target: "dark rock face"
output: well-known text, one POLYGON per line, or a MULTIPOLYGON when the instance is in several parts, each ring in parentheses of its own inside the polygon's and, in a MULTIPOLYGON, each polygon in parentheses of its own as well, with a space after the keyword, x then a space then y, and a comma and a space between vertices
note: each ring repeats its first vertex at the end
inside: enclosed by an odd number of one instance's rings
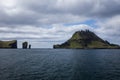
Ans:
POLYGON ((29 49, 31 49, 31 45, 29 43, 29 49))
POLYGON ((0 41, 0 48, 8 48, 11 49, 9 48, 16 49, 17 49, 17 40, 13 40, 11 41, 0 41))
POLYGON ((76 48, 81 49, 116 49, 120 48, 120 46, 119 45, 111 44, 107 41, 105 41, 99 37, 94 33, 88 30, 84 31, 79 31, 75 32, 71 38, 69 40, 62 44, 58 44, 53 46, 53 48, 67 48, 78 49, 76 48))
POLYGON ((22 44, 22 48, 25 49, 29 48, 28 47, 28 42, 23 42, 22 44))

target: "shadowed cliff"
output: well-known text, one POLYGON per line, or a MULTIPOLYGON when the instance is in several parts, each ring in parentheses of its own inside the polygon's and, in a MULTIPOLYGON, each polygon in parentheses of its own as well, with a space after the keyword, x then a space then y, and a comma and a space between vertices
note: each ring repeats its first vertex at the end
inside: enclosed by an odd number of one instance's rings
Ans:
POLYGON ((73 48, 78 49, 76 48, 81 49, 116 49, 120 48, 120 46, 118 45, 112 44, 107 41, 105 41, 99 37, 94 33, 88 30, 84 31, 79 31, 75 32, 71 38, 69 40, 62 44, 58 44, 53 46, 53 48, 71 48, 75 49, 73 48))
POLYGON ((15 48, 16 50, 17 46, 17 40, 13 40, 11 41, 0 41, 0 48, 15 48))

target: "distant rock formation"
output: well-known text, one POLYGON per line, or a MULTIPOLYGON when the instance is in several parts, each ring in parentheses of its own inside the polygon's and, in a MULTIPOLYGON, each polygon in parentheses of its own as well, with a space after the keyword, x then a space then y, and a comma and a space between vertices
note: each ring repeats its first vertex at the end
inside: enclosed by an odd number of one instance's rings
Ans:
POLYGON ((29 49, 31 49, 31 44, 29 44, 29 49))
POLYGON ((13 40, 11 41, 0 41, 0 48, 4 48, 11 49, 9 48, 16 49, 17 49, 17 40, 13 40))
POLYGON ((25 49, 29 48, 28 47, 28 42, 23 42, 22 44, 22 48, 25 49))
POLYGON ((62 44, 58 44, 53 46, 53 48, 67 48, 70 49, 68 48, 75 49, 118 49, 119 48, 120 50, 120 46, 119 45, 111 44, 107 41, 105 41, 99 37, 94 33, 88 30, 84 31, 79 31, 75 32, 71 38, 69 40, 62 44))

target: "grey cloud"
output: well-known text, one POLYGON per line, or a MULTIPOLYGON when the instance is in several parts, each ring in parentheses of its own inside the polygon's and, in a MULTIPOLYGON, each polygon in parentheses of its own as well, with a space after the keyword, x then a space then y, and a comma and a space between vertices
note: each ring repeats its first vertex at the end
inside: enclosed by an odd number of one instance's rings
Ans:
POLYGON ((10 16, 8 12, 7 14, 4 10, 3 13, 5 15, 0 15, 0 24, 7 25, 5 24, 10 25, 26 25, 30 24, 28 25, 36 24, 37 22, 38 16, 35 14, 29 12, 23 11, 16 14, 11 15, 10 16))
POLYGON ((0 14, 0 24, 3 25, 7 25, 5 24, 12 25, 34 25, 39 26, 54 24, 77 22, 84 21, 88 19, 97 18, 108 18, 113 16, 118 15, 120 14, 120 1, 116 0, 82 0, 14 0, 16 1, 16 5, 11 8, 7 8, 6 10, 5 6, 0 6, 1 13, 0 14))
POLYGON ((63 14, 64 13, 68 14, 69 13, 74 15, 91 16, 99 16, 103 17, 108 16, 113 16, 120 13, 120 1, 116 0, 51 0, 53 1, 47 0, 28 0, 24 1, 21 1, 21 6, 22 4, 23 8, 26 8, 36 12, 41 13, 41 12, 43 13, 54 14, 59 13, 63 14))
POLYGON ((120 7, 119 9, 120 5, 120 1, 118 0, 96 0, 96 2, 93 10, 91 14, 92 15, 98 17, 102 17, 102 18, 106 17, 110 17, 115 16, 120 14, 120 7))

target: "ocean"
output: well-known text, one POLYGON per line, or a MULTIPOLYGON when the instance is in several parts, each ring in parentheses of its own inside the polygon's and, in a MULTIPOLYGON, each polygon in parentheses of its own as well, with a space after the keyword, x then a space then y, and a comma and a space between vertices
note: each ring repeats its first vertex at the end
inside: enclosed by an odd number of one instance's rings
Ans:
POLYGON ((118 49, 88 49, 90 50, 84 49, 86 50, 78 49, 0 49, 0 80, 120 80, 120 50, 118 49))

